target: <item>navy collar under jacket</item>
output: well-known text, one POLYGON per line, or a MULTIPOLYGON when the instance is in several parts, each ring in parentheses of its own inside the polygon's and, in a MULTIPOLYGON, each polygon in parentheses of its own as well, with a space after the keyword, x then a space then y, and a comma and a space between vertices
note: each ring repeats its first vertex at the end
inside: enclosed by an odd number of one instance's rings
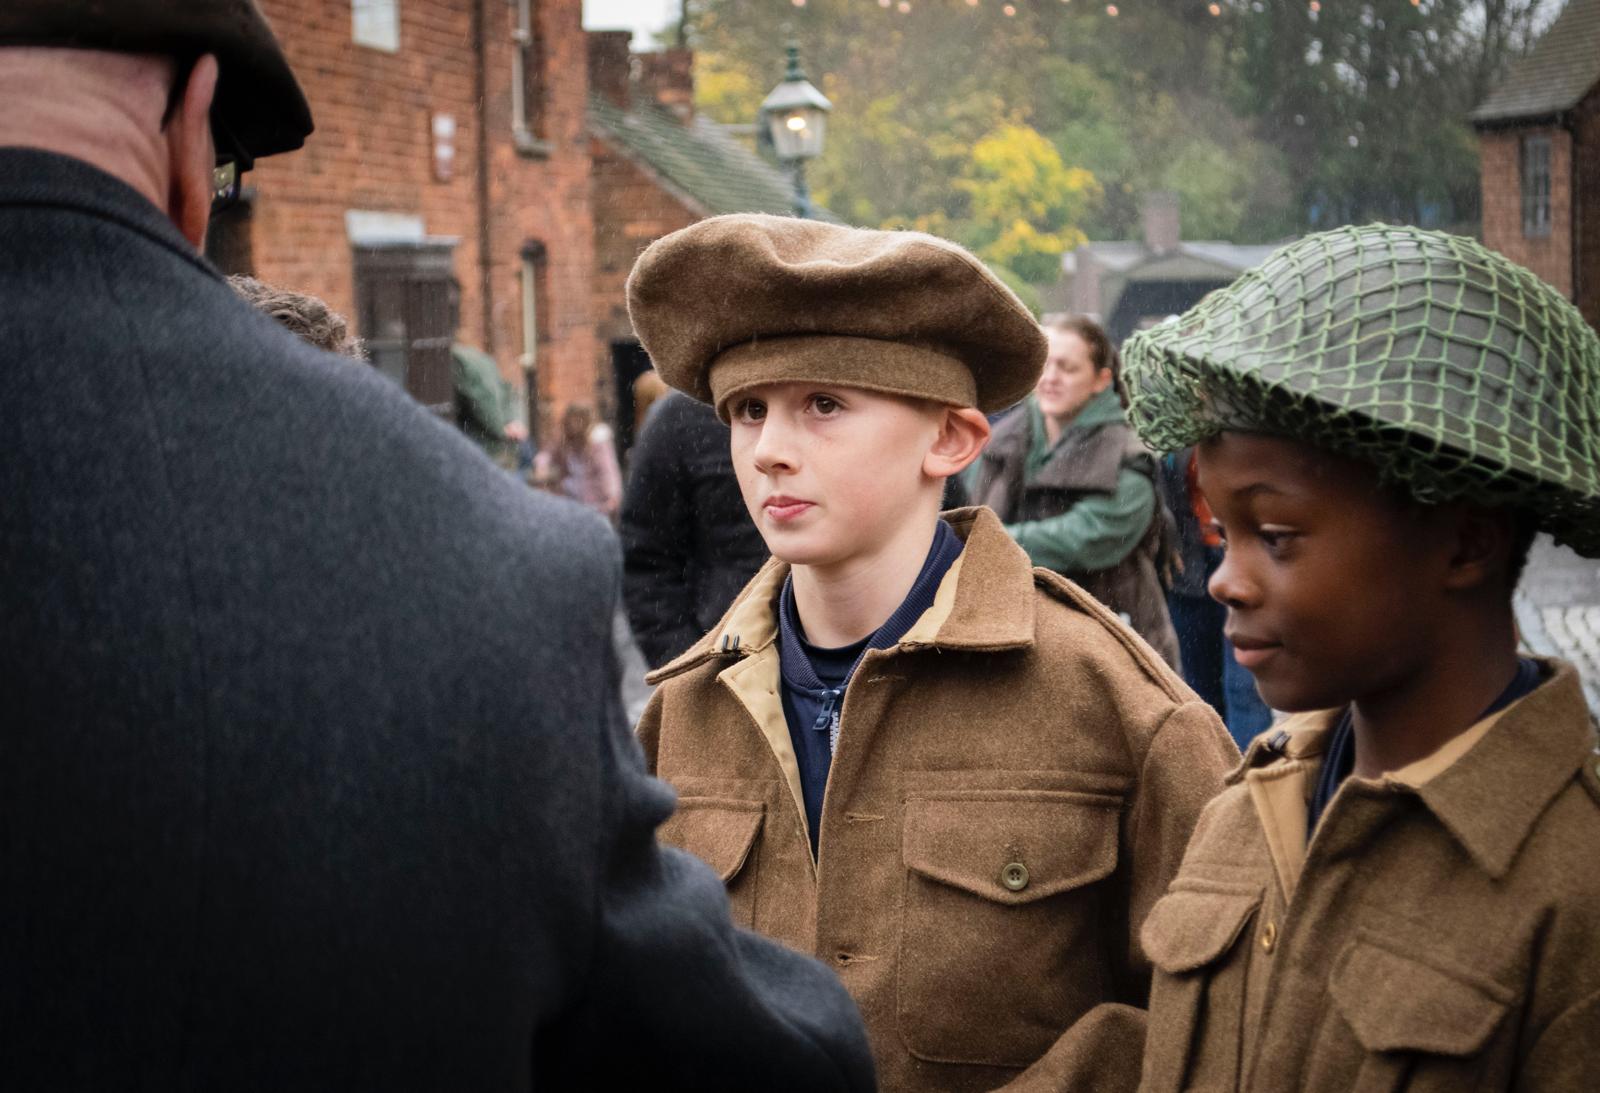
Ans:
POLYGON ((822 801, 840 726, 840 707, 851 677, 868 652, 894 646, 931 605, 942 579, 964 548, 964 543, 941 518, 918 577, 902 603, 868 640, 844 679, 832 686, 820 678, 808 655, 794 599, 791 576, 785 579, 779 599, 778 615, 783 708, 799 769, 813 856, 817 853, 822 801))

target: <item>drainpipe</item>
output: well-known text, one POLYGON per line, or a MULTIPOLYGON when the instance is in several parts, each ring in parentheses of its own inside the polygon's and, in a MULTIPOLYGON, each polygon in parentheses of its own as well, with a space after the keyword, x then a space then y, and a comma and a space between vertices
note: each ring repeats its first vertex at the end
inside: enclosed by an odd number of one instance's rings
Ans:
POLYGON ((478 138, 476 180, 478 215, 478 238, 482 332, 482 348, 491 356, 495 354, 493 284, 493 264, 491 248, 491 229, 487 77, 488 57, 486 0, 476 0, 472 8, 475 56, 474 77, 474 91, 478 106, 478 138))
MULTIPOLYGON (((1582 150, 1580 144, 1581 123, 1575 111, 1567 111, 1562 118, 1562 124, 1569 134, 1569 224, 1570 234, 1569 259, 1571 271, 1572 299, 1575 306, 1581 307, 1584 296, 1582 252, 1583 220, 1583 195, 1580 189, 1582 150)), ((1590 321, 1600 321, 1598 316, 1590 321)))

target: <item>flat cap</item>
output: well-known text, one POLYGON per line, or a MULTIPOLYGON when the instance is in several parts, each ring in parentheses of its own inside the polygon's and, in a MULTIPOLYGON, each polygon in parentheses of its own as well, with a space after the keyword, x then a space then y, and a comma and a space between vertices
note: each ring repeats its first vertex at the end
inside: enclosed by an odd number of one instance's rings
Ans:
POLYGON ((189 58, 212 52, 219 60, 219 80, 212 112, 251 159, 300 148, 313 127, 309 106, 267 21, 254 0, 6 0, 0 7, 0 45, 64 47, 189 58))
POLYGON ((1047 352, 1046 338, 1029 310, 977 258, 953 243, 922 233, 855 229, 810 220, 755 214, 738 214, 707 219, 655 242, 641 256, 628 279, 627 296, 634 329, 665 382, 716 409, 725 420, 731 397, 757 384, 799 380, 845 385, 992 411, 1014 404, 1033 389, 1047 352))

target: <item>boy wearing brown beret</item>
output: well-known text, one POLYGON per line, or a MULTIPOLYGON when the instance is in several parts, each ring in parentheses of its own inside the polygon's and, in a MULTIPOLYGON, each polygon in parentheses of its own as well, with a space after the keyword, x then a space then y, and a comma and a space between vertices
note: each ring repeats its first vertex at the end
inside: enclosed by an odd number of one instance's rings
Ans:
POLYGON ((1498 1093, 1595 1089, 1600 1065, 1600 750, 1576 671, 1568 664, 1519 656, 1511 595, 1538 527, 1587 556, 1600 556, 1600 338, 1552 287, 1472 240, 1410 228, 1374 225, 1306 236, 1175 321, 1136 335, 1125 350, 1133 420, 1145 438, 1167 449, 1198 443, 1199 482, 1227 544, 1209 591, 1227 608, 1229 637, 1268 703, 1294 716, 1255 739, 1225 792, 1207 806, 1176 879, 1142 926, 1155 973, 1143 1087, 1151 1093, 1218 1089, 1290 1093, 1498 1093))
POLYGON ((701 856, 722 874, 737 920, 833 965, 864 1012, 885 1090, 1126 1089, 1136 1084, 1150 968, 1137 940, 1140 921, 1170 880, 1198 814, 1237 755, 1215 716, 1134 633, 1078 587, 1031 564, 987 508, 938 513, 943 481, 975 460, 989 434, 984 412, 1010 405, 1033 387, 1046 349, 1039 327, 1012 294, 966 251, 924 234, 865 231, 785 218, 734 215, 704 221, 649 247, 628 282, 633 324, 666 382, 713 406, 732 427, 732 457, 747 506, 774 556, 700 643, 650 677, 658 686, 638 730, 654 771, 679 790, 679 808, 660 836, 701 856))

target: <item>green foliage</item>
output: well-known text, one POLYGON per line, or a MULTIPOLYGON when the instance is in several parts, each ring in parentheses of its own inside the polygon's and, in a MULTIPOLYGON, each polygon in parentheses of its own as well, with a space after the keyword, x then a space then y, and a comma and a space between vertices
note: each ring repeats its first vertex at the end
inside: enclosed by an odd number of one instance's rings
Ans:
POLYGON ((1092 173, 1080 167, 1067 167, 1056 147, 1029 126, 1012 123, 1001 126, 974 143, 965 167, 954 181, 954 188, 967 197, 967 218, 960 228, 961 240, 987 261, 1000 265, 1035 283, 1053 280, 1061 254, 1087 240, 1078 225, 1088 207, 1100 197, 1100 187, 1092 173))
POLYGON ((915 226, 949 235, 1029 280, 1052 280, 1059 252, 1081 239, 1138 238, 1140 199, 1156 189, 1178 193, 1185 237, 1262 243, 1329 223, 1375 219, 1473 229, 1477 215, 1476 143, 1464 117, 1557 0, 1326 0, 1220 0, 1217 17, 1199 0, 1124 0, 1115 19, 1093 3, 1011 0, 1015 16, 1004 16, 1000 0, 915 0, 908 14, 867 0, 807 0, 802 8, 781 0, 690 0, 702 108, 721 121, 752 122, 761 97, 781 77, 783 43, 796 38, 810 76, 836 104, 826 152, 809 172, 816 198, 849 222, 878 226, 915 226))

